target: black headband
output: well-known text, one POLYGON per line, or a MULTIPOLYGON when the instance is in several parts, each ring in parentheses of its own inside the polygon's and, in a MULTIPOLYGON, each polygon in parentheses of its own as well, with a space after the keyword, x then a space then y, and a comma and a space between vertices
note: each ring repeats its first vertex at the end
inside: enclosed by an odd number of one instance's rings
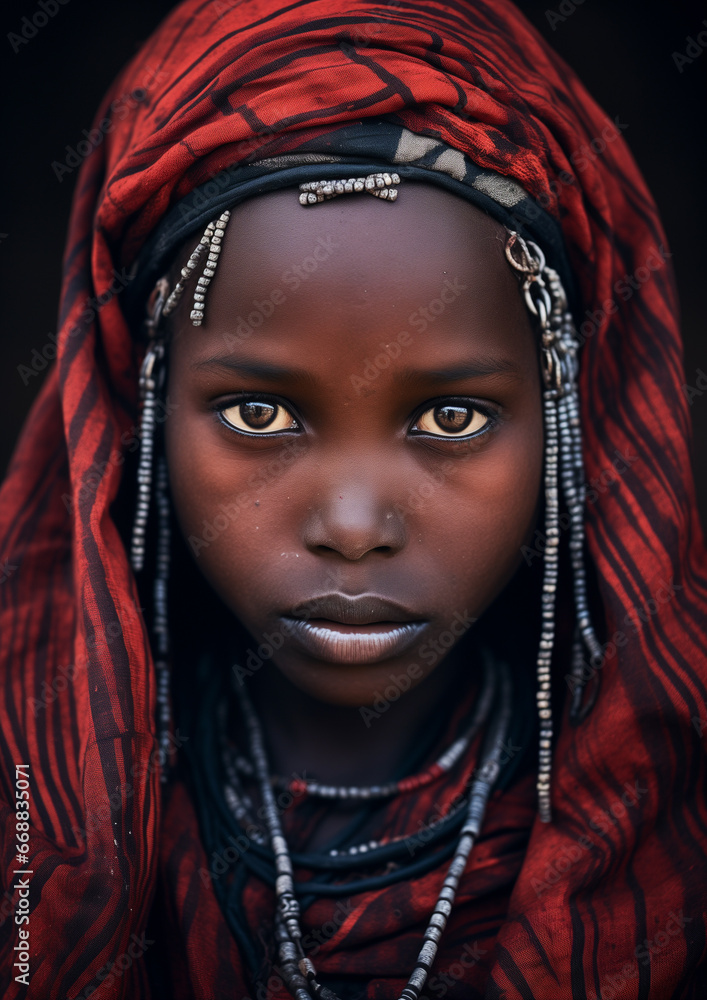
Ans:
POLYGON ((573 313, 578 314, 575 285, 559 223, 514 181, 492 171, 481 169, 465 154, 434 138, 413 133, 396 122, 393 116, 345 125, 298 147, 296 152, 238 164, 221 172, 192 191, 169 211, 143 247, 133 267, 134 279, 124 293, 124 305, 129 321, 140 321, 145 302, 155 282, 169 267, 176 250, 190 234, 200 233, 208 222, 221 212, 254 196, 326 177, 336 179, 394 169, 401 177, 436 184, 476 205, 506 227, 536 242, 542 249, 549 265, 559 273, 573 313))

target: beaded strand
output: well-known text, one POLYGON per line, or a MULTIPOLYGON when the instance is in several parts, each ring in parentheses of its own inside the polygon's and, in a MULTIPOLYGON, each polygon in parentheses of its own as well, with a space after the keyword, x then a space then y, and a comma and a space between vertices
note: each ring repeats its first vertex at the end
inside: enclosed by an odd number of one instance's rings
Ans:
MULTIPOLYGON (((292 863, 275 804, 262 733, 256 713, 243 685, 238 691, 249 740, 251 757, 263 802, 276 868, 275 890, 277 898, 275 924, 283 976, 290 992, 296 1000, 338 1000, 335 994, 317 981, 315 966, 303 953, 299 905, 295 895, 292 863)), ((471 850, 480 830, 489 796, 500 772, 500 759, 507 736, 511 715, 511 686, 508 668, 501 664, 499 671, 501 677, 499 702, 484 742, 481 765, 471 788, 466 819, 455 854, 449 867, 423 939, 423 943, 414 969, 399 1000, 418 1000, 437 953, 438 945, 450 914, 461 877, 465 870, 471 850)))
POLYGON ((140 440, 140 450, 137 476, 138 492, 135 516, 133 522, 130 559, 134 573, 141 571, 144 563, 146 531, 151 493, 154 443, 156 395, 164 380, 164 367, 162 363, 165 351, 164 342, 157 333, 168 290, 167 280, 163 278, 158 281, 148 302, 145 326, 150 342, 140 369, 139 382, 139 392, 141 407, 138 436, 140 440))
POLYGON ((540 731, 537 787, 540 819, 544 822, 551 822, 551 794, 550 787, 552 754, 551 661, 554 645, 559 552, 558 452, 561 456, 561 474, 563 493, 570 517, 570 548, 577 627, 572 656, 573 700, 571 712, 576 718, 581 700, 584 673, 583 654, 586 646, 593 667, 599 668, 604 659, 592 626, 588 607, 583 549, 584 543, 584 494, 577 379, 578 371, 577 353, 579 342, 568 308, 565 292, 557 272, 547 266, 542 252, 535 242, 523 240, 516 232, 511 232, 506 247, 506 257, 513 268, 523 276, 523 289, 528 309, 538 319, 541 335, 541 353, 544 384, 543 409, 545 432, 545 485, 546 519, 542 605, 542 629, 537 662, 537 701, 540 731), (516 246, 521 256, 514 254, 516 246))
POLYGON ((346 180, 337 179, 306 182, 299 185, 300 194, 299 201, 304 206, 313 205, 346 193, 366 192, 383 200, 395 201, 398 194, 396 185, 400 184, 400 177, 397 173, 384 171, 370 174, 364 177, 350 178, 346 180))
POLYGON ((192 310, 190 316, 193 325, 197 327, 201 325, 204 317, 205 297, 206 290, 215 274, 221 250, 221 246, 226 226, 230 218, 230 210, 225 210, 213 225, 213 229, 209 241, 209 250, 205 268, 202 274, 198 279, 194 294, 192 310))
POLYGON ((169 517, 168 479, 166 458, 163 453, 157 461, 156 496, 156 503, 158 514, 157 564, 154 582, 154 612, 153 631, 157 638, 157 654, 155 660, 157 683, 158 727, 158 741, 161 763, 161 782, 167 782, 170 745, 170 728, 171 712, 169 683, 170 679, 169 662, 169 635, 167 609, 167 584, 169 573, 171 535, 169 517))
MULTIPOLYGON (((430 767, 418 774, 380 785, 364 786, 335 786, 323 784, 313 779, 301 779, 289 780, 275 776, 271 778, 271 783, 276 787, 298 794, 306 793, 313 797, 334 800, 364 800, 388 798, 418 790, 428 785, 453 767, 466 751, 480 727, 486 720, 493 698, 493 685, 486 664, 482 685, 472 718, 466 729, 440 756, 430 767)), ((233 753, 230 766, 252 778, 254 773, 253 765, 241 755, 233 753)))

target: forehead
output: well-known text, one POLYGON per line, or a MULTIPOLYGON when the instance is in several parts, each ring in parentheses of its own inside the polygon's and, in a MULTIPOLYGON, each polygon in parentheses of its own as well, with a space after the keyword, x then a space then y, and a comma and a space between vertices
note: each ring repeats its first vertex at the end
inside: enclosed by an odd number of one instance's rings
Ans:
MULTIPOLYGON (((178 334, 189 332, 190 353, 253 315, 262 331, 282 332, 285 325, 294 333, 314 321, 320 337, 351 334, 373 326, 385 336, 405 327, 411 314, 445 298, 445 322, 435 322, 436 337, 453 321, 456 330, 479 324, 488 332, 529 327, 516 277, 504 257, 506 233, 500 224, 463 199, 436 186, 413 181, 401 183, 396 202, 382 201, 366 193, 344 195, 312 206, 301 206, 297 188, 286 189, 249 199, 232 210, 216 273, 207 292, 204 324, 196 331, 188 321, 193 287, 187 287, 175 319, 178 334), (453 291, 463 287, 464 295, 453 291)), ((175 268, 181 267, 196 242, 193 236, 176 257, 175 268)))
POLYGON ((286 189, 250 199, 233 210, 224 247, 226 265, 235 264, 251 277, 269 267, 281 271, 300 262, 328 237, 331 253, 327 269, 334 275, 343 272, 353 280, 360 276, 379 276, 389 282, 405 276, 416 263, 457 266, 473 259, 484 261, 502 257, 503 227, 465 200, 433 185, 408 180, 399 186, 397 201, 390 202, 375 198, 368 193, 348 194, 311 206, 301 206, 296 188, 286 189))

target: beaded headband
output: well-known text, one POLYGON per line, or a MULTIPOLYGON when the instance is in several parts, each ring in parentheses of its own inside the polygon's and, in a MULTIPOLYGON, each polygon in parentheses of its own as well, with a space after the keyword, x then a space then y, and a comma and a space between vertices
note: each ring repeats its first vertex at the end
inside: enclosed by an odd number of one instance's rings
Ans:
MULTIPOLYGON (((551 703, 551 663, 554 646, 560 536, 559 517, 559 481, 570 518, 569 544, 576 618, 572 652, 570 721, 580 723, 592 706, 592 701, 582 707, 586 656, 594 672, 603 664, 603 654, 591 622, 587 596, 587 580, 584 562, 584 480, 577 380, 579 340, 559 274, 547 265, 543 252, 536 243, 507 228, 506 260, 520 277, 526 305, 540 331, 545 441, 545 545, 542 596, 542 627, 536 665, 539 730, 539 758, 537 784, 539 815, 543 822, 551 822, 551 769, 553 729, 551 703)), ((230 213, 228 209, 210 223, 180 273, 180 277, 171 293, 166 278, 159 279, 149 300, 146 327, 150 342, 140 372, 141 403, 141 448, 138 475, 139 493, 131 547, 131 563, 136 573, 143 567, 153 456, 155 394, 160 390, 164 372, 156 373, 166 351, 159 324, 176 307, 201 262, 205 265, 197 280, 190 317, 193 326, 203 325, 206 291, 215 274, 230 213)), ((169 533, 165 459, 160 455, 156 488, 156 498, 160 520, 157 571, 154 584, 156 641, 160 714, 160 747, 169 750, 169 691, 166 589, 168 569, 169 533)), ((383 171, 356 178, 307 182, 299 185, 299 201, 305 208, 346 193, 367 193, 394 202, 400 175, 383 171)))

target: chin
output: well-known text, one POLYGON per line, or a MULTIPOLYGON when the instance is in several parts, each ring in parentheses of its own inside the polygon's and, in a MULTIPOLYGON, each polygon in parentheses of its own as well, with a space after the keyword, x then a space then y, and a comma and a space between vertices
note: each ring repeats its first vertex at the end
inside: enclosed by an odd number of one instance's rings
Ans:
POLYGON ((374 707, 383 703, 389 705, 397 700, 423 680, 432 671, 411 660, 401 662, 395 659, 373 664, 352 664, 312 662, 306 665, 275 664, 286 679, 305 694, 328 705, 351 708, 374 707))

